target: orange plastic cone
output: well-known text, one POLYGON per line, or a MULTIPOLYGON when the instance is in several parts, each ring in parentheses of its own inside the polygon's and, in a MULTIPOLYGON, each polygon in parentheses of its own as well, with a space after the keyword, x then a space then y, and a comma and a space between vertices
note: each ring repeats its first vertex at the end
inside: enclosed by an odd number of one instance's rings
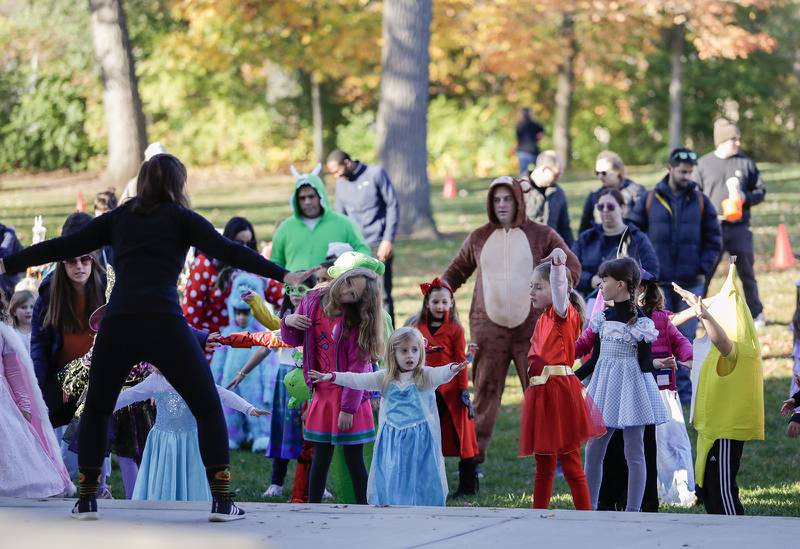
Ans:
POLYGON ((794 257, 792 253, 790 241, 785 224, 781 223, 777 228, 773 266, 777 270, 781 270, 790 268, 794 266, 794 257))
POLYGON ((76 204, 76 211, 81 212, 85 212, 86 210, 86 202, 83 194, 80 190, 77 195, 76 204))
POLYGON ((444 180, 444 184, 442 194, 443 198, 452 199, 456 197, 458 192, 457 189, 457 185, 453 177, 448 174, 444 180))

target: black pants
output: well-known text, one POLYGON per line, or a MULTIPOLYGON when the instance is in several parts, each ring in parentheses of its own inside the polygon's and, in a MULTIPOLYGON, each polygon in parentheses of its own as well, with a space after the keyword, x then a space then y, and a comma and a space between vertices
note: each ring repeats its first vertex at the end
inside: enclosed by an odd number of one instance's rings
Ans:
MULTIPOLYGON (((321 503, 324 492, 329 468, 334 452, 334 446, 326 443, 314 443, 314 453, 311 467, 309 485, 309 503, 321 503)), ((363 458, 363 443, 354 445, 343 445, 344 456, 352 481, 357 504, 367 504, 366 491, 368 477, 363 458)))
POLYGON ((763 305, 760 299, 754 269, 754 246, 752 232, 748 224, 733 224, 722 222, 723 252, 736 256, 737 272, 741 280, 746 302, 754 319, 763 312, 763 305))
POLYGON ((271 484, 283 486, 288 469, 289 459, 277 458, 273 458, 273 462, 271 480, 271 484))
MULTIPOLYGON (((392 277, 392 271, 394 256, 392 255, 389 259, 384 262, 385 268, 383 279, 383 287, 384 307, 389 314, 394 325, 395 320, 394 311, 394 307, 392 295, 393 282, 392 277)), ((377 257, 378 246, 374 246, 372 250, 373 257, 377 257)))
POLYGON ((702 486, 697 487, 698 492, 702 499, 707 513, 712 514, 737 515, 744 515, 744 509, 739 497, 739 490, 736 481, 742 455, 744 442, 730 439, 718 439, 714 443, 706 459, 705 471, 702 486))
POLYGON ((109 420, 123 384, 133 365, 145 361, 155 365, 186 402, 197 422, 200 453, 206 467, 228 465, 230 461, 227 439, 227 430, 218 394, 204 353, 182 316, 149 313, 121 315, 104 319, 94 345, 85 409, 81 418, 79 441, 79 467, 99 468, 103 462, 107 441, 109 420))
MULTIPOLYGON (((603 464, 603 477, 598 502, 598 510, 609 511, 625 511, 627 502, 627 486, 628 470, 624 453, 623 429, 617 429, 609 442, 603 464)), ((657 457, 656 430, 654 425, 647 425, 644 431, 644 440, 645 458, 647 474, 644 495, 641 507, 641 512, 657 512, 659 508, 659 502, 657 484, 657 457)))

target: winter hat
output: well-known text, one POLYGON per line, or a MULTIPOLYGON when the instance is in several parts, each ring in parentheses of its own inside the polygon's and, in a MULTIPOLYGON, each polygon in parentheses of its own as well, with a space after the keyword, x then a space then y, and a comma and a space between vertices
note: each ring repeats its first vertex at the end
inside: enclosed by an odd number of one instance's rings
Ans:
POLYGON ((342 274, 353 269, 362 268, 372 271, 379 275, 383 275, 385 270, 385 266, 383 262, 359 252, 345 252, 335 261, 334 265, 328 269, 328 273, 332 278, 336 278, 342 274))
POLYGON ((731 121, 725 118, 718 118, 714 123, 713 134, 715 146, 719 146, 722 143, 740 135, 739 128, 731 121))
POLYGON ((144 160, 150 160, 154 156, 158 154, 167 154, 166 148, 159 142, 154 142, 147 146, 144 152, 144 160))

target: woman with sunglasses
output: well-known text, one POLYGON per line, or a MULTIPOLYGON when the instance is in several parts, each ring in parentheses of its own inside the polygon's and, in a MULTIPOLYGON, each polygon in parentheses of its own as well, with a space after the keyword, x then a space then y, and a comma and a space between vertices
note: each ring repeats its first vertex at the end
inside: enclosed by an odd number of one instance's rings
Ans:
POLYGON ((80 497, 73 510, 73 516, 80 519, 97 519, 96 493, 110 416, 123 383, 132 365, 144 361, 155 364, 186 402, 197 422, 200 449, 212 495, 211 522, 243 519, 245 514, 232 500, 230 489, 230 464, 226 427, 218 395, 206 360, 182 313, 178 299, 177 281, 189 246, 193 245, 210 256, 264 277, 295 283, 308 275, 304 273, 291 274, 246 247, 238 245, 220 235, 208 221, 190 209, 185 187, 187 172, 180 160, 168 154, 159 154, 142 163, 137 180, 137 197, 124 205, 93 220, 76 234, 39 243, 0 261, 0 272, 19 272, 30 266, 79 256, 107 244, 113 245, 116 269, 116 282, 95 342, 88 392, 81 421, 79 467, 81 484, 80 497))
POLYGON ((594 207, 602 221, 582 232, 572 248, 580 261, 582 270, 580 280, 576 289, 586 295, 593 293, 600 283, 597 273, 600 266, 604 261, 621 257, 630 257, 636 260, 642 268, 657 276, 659 269, 658 259, 648 237, 633 224, 626 224, 623 219, 623 206, 626 201, 619 190, 604 187, 598 193, 597 201, 594 207))
POLYGON ((612 151, 601 151, 597 157, 595 167, 595 174, 601 183, 601 187, 590 193, 585 202, 579 226, 579 233, 591 228, 596 223, 601 223, 599 212, 594 208, 603 189, 617 189, 624 198, 624 205, 622 211, 622 220, 637 222, 631 215, 633 208, 639 198, 645 194, 646 190, 644 186, 627 178, 624 164, 620 156, 612 151))

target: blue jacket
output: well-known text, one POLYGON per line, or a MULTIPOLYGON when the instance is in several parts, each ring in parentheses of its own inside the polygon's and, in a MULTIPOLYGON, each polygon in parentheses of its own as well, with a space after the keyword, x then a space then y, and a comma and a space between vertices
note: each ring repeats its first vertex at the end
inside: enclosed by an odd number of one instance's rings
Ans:
POLYGON ((336 183, 335 200, 336 211, 349 217, 361 230, 365 242, 371 247, 376 247, 384 240, 393 242, 396 235, 399 218, 399 207, 394 188, 385 170, 378 166, 372 166, 359 162, 351 178, 339 178, 336 183))
POLYGON ((711 202, 697 187, 695 183, 690 183, 686 191, 675 196, 669 186, 667 175, 654 187, 653 195, 647 207, 649 193, 642 196, 634 209, 634 216, 641 221, 641 227, 647 234, 656 252, 659 261, 660 271, 659 281, 683 284, 703 283, 712 275, 721 252, 721 232, 716 210, 711 202))
POLYGON ((605 261, 617 258, 617 250, 621 251, 619 257, 629 257, 638 261, 641 266, 656 277, 660 275, 659 262, 656 253, 647 235, 632 224, 628 224, 625 232, 618 236, 622 243, 609 254, 603 255, 604 232, 601 224, 594 224, 591 228, 581 233, 572 248, 581 263, 582 270, 579 283, 575 289, 585 294, 592 291, 591 282, 592 277, 597 273, 601 264, 605 261))

